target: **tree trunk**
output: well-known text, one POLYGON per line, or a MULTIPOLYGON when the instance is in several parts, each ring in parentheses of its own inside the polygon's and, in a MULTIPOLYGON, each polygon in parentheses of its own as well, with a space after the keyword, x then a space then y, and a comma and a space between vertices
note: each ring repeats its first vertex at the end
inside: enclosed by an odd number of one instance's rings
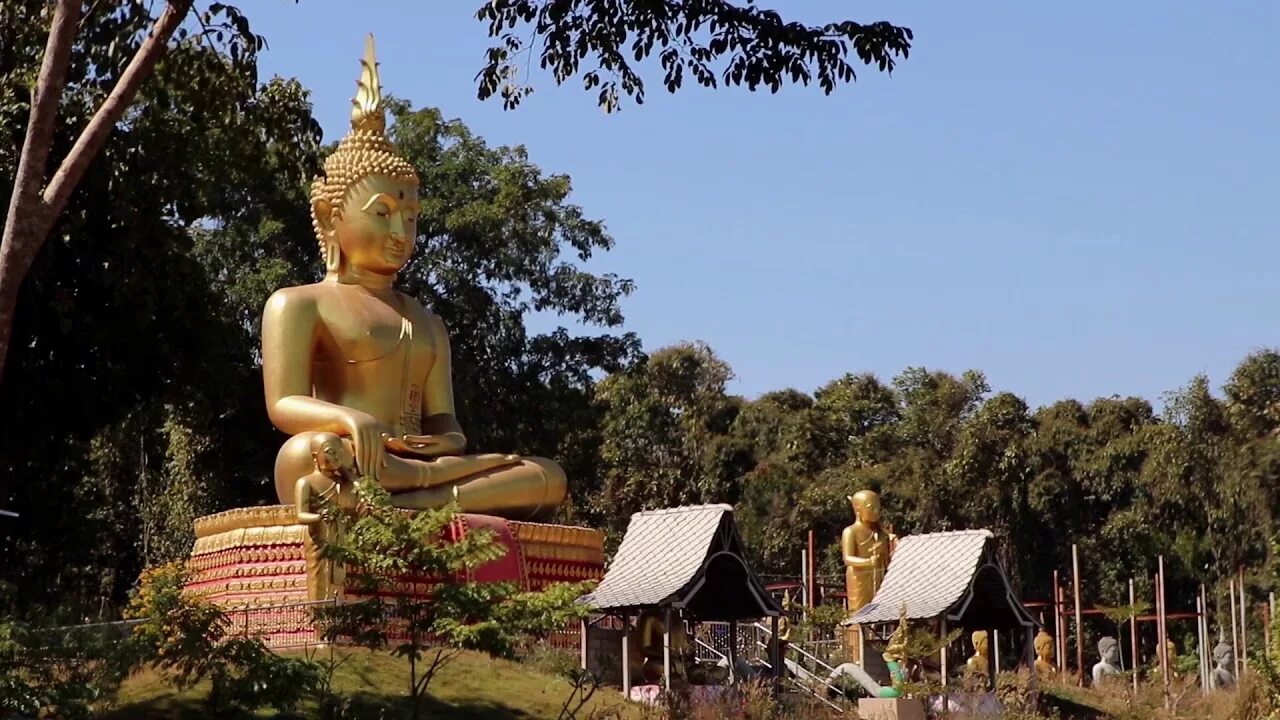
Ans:
POLYGON ((37 81, 32 93, 30 113, 0 244, 0 379, 8 351, 19 289, 23 278, 52 224, 42 206, 41 190, 55 128, 59 100, 65 84, 66 73, 80 12, 80 0, 58 0, 51 23, 50 32, 37 81))
POLYGON ((59 0, 54 13, 47 45, 32 100, 30 116, 0 246, 0 381, 5 367, 20 286, 26 274, 91 161, 98 155, 116 124, 133 101, 142 82, 150 75, 172 36, 191 7, 192 0, 171 0, 111 91, 84 129, 46 187, 42 188, 57 115, 58 103, 64 87, 68 63, 80 12, 80 0, 59 0))

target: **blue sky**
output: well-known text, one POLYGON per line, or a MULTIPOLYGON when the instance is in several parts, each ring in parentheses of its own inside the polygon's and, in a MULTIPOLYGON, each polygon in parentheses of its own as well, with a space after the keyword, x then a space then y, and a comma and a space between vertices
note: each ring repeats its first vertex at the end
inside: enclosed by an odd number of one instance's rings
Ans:
POLYGON ((777 94, 691 87, 668 96, 653 65, 647 103, 606 116, 576 81, 560 88, 533 66, 535 93, 513 112, 475 98, 475 76, 489 42, 485 27, 471 16, 479 0, 422 3, 405 0, 269 0, 243 7, 270 46, 260 62, 263 73, 298 77, 312 91, 317 115, 330 141, 344 133, 365 32, 376 34, 384 86, 415 104, 437 106, 495 144, 523 144, 543 170, 572 176, 575 202, 606 222, 618 246, 591 267, 632 277, 639 288, 625 303, 628 324, 651 350, 684 339, 704 339, 735 369, 732 391, 750 396, 788 386, 810 391, 845 372, 873 372, 887 379, 907 366, 984 371, 995 389, 1014 391, 1036 406, 1062 398, 1136 394, 1155 400, 1203 371, 1218 386, 1247 352, 1280 344, 1280 80, 1280 5, 1268 2, 987 3, 778 0, 772 6, 801 20, 890 20, 916 31, 915 50, 891 77, 865 68, 856 83, 825 97, 815 88, 788 88, 777 94))

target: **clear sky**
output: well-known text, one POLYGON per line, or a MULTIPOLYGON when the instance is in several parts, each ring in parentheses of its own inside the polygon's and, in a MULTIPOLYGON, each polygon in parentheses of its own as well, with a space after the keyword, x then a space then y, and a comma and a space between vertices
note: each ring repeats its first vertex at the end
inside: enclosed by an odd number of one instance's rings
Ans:
POLYGON ((523 144, 543 170, 572 176, 575 202, 606 222, 618 246, 591 267, 633 278, 639 289, 624 305, 628 324, 651 350, 684 339, 705 339, 737 372, 732 391, 751 396, 788 386, 810 391, 845 372, 873 372, 887 379, 911 364, 946 370, 982 369, 995 389, 1013 391, 1038 406, 1061 398, 1135 394, 1154 399, 1204 371, 1218 387, 1245 353, 1280 343, 1280 42, 1280 4, 1262 1, 1191 2, 959 3, 940 0, 779 0, 759 3, 805 20, 890 20, 916 31, 915 48, 891 78, 869 69, 830 97, 813 88, 785 89, 778 94, 690 87, 668 96, 651 64, 648 102, 606 116, 576 81, 561 88, 533 66, 534 94, 515 112, 475 98, 475 77, 489 40, 473 13, 480 0, 410 1, 263 0, 242 6, 271 46, 260 61, 263 73, 298 77, 310 90, 328 141, 344 134, 365 32, 375 33, 387 91, 461 119, 492 144, 523 144))

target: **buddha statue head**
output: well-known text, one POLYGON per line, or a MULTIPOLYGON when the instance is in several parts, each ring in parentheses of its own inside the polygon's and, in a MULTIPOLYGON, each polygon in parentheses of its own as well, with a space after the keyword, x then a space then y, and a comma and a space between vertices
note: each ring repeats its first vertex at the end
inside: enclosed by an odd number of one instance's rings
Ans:
POLYGON ((1120 662, 1119 645, 1117 640, 1109 635, 1100 639, 1098 643, 1098 650, 1102 662, 1112 666, 1118 667, 1120 662))
POLYGON ((1042 629, 1035 637, 1033 643, 1036 656, 1041 661, 1048 663, 1052 661, 1054 649, 1054 638, 1042 629))
POLYGON ((351 130, 324 162, 323 174, 313 182, 311 191, 312 219, 328 277, 352 271, 393 276, 409 261, 416 237, 415 224, 418 212, 418 178, 414 167, 399 154, 386 135, 386 120, 372 35, 369 35, 351 116, 351 130))
POLYGON ((988 653, 988 633, 984 630, 979 630, 972 633, 971 638, 975 656, 979 656, 986 657, 988 653))
POLYGON ((1223 670, 1230 672, 1234 672, 1235 668, 1234 651, 1232 645, 1224 640, 1220 640, 1213 650, 1213 657, 1217 668, 1223 670))
POLYGON ((857 520, 862 524, 874 527, 878 525, 880 518, 880 501, 876 492, 869 490, 861 490, 848 497, 857 520))

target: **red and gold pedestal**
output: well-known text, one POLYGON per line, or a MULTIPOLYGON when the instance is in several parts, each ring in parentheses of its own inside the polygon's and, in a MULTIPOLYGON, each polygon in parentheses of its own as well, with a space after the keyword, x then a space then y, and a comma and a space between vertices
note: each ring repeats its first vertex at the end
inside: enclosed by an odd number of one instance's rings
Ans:
MULTIPOLYGON (((190 562, 192 577, 188 588, 227 610, 234 610, 232 623, 243 623, 245 631, 261 636, 272 646, 295 644, 314 638, 315 631, 307 603, 328 601, 345 596, 340 577, 335 580, 329 562, 319 556, 321 526, 298 523, 294 507, 281 505, 233 509, 195 520, 196 539, 190 562)), ((467 579, 476 582, 513 582, 528 590, 540 590, 554 583, 599 580, 604 575, 603 532, 588 528, 512 521, 490 516, 459 514, 447 532, 449 539, 459 539, 475 529, 488 529, 507 551, 502 557, 470 572, 467 579)), ((430 578, 398 578, 387 586, 387 595, 425 596, 436 582, 430 578)))

